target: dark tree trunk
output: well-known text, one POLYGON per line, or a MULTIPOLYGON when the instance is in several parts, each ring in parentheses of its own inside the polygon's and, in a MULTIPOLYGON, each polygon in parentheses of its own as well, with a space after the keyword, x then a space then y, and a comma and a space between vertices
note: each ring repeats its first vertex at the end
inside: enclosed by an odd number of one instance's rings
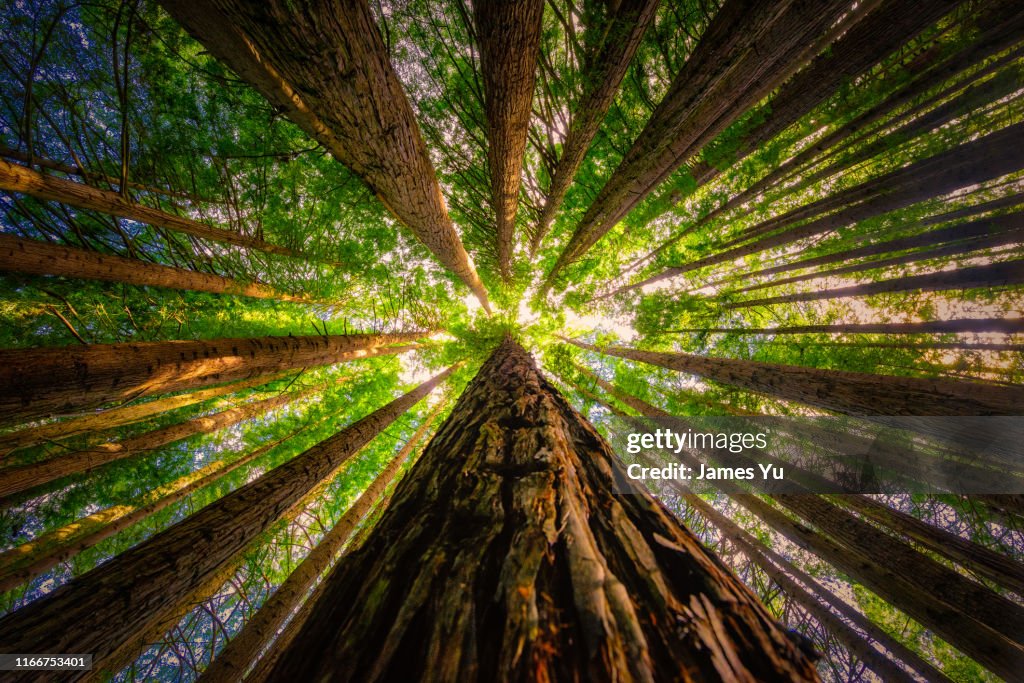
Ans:
POLYGON ((12 272, 35 275, 55 276, 125 283, 138 286, 148 286, 296 302, 313 303, 308 297, 281 292, 268 285, 236 280, 217 275, 143 261, 136 259, 60 245, 54 245, 4 234, 0 236, 0 272, 12 272))
POLYGON ((589 70, 583 77, 586 90, 575 107, 557 165, 554 171, 532 239, 531 254, 537 253, 574 178, 618 91, 630 63, 655 13, 660 0, 622 0, 608 19, 603 42, 589 70))
POLYGON ((487 153, 496 226, 498 269, 504 281, 509 282, 512 277, 511 261, 522 166, 531 114, 544 8, 544 0, 476 0, 473 4, 474 21, 484 89, 488 144, 487 153))
POLYGON ((430 333, 415 332, 395 334, 370 334, 288 337, 230 338, 205 341, 179 341, 102 344, 72 347, 0 350, 0 413, 8 424, 46 416, 63 414, 113 401, 133 399, 143 396, 199 388, 226 381, 247 379, 282 370, 319 366, 411 350, 414 346, 390 347, 386 345, 419 339, 430 333))
MULTIPOLYGON (((94 672, 66 672, 65 681, 114 673, 173 625, 192 604, 222 581, 234 558, 274 523, 334 474, 355 453, 440 384, 455 370, 450 368, 410 392, 347 427, 308 450, 139 545, 0 620, 0 641, 9 652, 93 653, 94 672)), ((11 680, 50 680, 48 673, 22 672, 11 680)))
POLYGON ((992 385, 959 380, 933 379, 871 374, 726 358, 713 358, 683 353, 645 351, 620 347, 597 347, 577 340, 565 339, 580 348, 696 375, 718 382, 781 399, 794 401, 844 414, 859 415, 1024 415, 1024 387, 992 385))
POLYGON ((1024 333, 1024 319, 986 318, 982 319, 962 319, 913 323, 875 323, 823 325, 808 325, 772 328, 683 328, 664 331, 658 334, 709 333, 758 334, 784 335, 789 334, 881 334, 892 335, 915 334, 976 333, 991 333, 1013 334, 1024 333))
POLYGON ((564 267, 581 256, 658 185, 746 111, 810 59, 816 42, 850 6, 839 1, 758 3, 747 0, 728 0, 720 9, 635 142, 589 208, 546 280, 549 287, 564 267))
POLYGON ((366 0, 320 0, 302 3, 301 10, 287 0, 267 0, 255 3, 238 0, 162 0, 161 5, 209 50, 368 184, 391 212, 456 275, 471 289, 486 310, 490 310, 486 292, 450 219, 415 116, 389 58, 388 51, 366 0))
POLYGON ((614 454, 594 430, 540 377, 529 355, 509 339, 488 360, 408 476, 400 484, 388 509, 362 546, 334 569, 305 623, 271 672, 270 680, 618 680, 817 680, 813 667, 746 588, 664 509, 646 495, 618 496, 613 491, 614 454))

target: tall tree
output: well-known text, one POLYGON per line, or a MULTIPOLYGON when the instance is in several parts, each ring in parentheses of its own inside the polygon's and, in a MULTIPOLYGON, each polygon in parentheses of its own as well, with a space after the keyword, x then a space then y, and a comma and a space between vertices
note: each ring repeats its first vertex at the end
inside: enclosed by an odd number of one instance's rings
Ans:
POLYGON ((976 318, 903 323, 852 323, 809 325, 799 325, 779 327, 759 327, 724 328, 718 327, 684 328, 662 331, 657 334, 680 334, 685 333, 774 334, 880 334, 891 335, 914 334, 971 333, 994 333, 1011 334, 1024 333, 1024 319, 994 318, 976 318))
POLYGON ((366 0, 318 0, 304 4, 302 12, 296 12, 290 2, 275 0, 256 4, 233 0, 210 3, 197 0, 163 0, 160 4, 203 45, 368 184, 386 206, 437 258, 471 289, 485 309, 490 310, 486 292, 449 217, 436 176, 411 107, 391 63, 386 46, 366 0))
POLYGON ((215 339, 207 341, 179 341, 102 344, 74 347, 0 350, 0 409, 6 422, 15 422, 97 406, 107 402, 207 386, 221 382, 246 379, 282 370, 331 364, 412 350, 412 346, 391 347, 387 345, 416 340, 430 334, 422 332, 406 333, 215 339))
MULTIPOLYGON (((0 620, 0 642, 13 651, 82 652, 93 653, 94 671, 113 674, 171 626, 202 592, 213 589, 223 578, 223 571, 238 553, 333 473, 380 432, 441 384, 454 371, 452 367, 370 414, 358 420, 317 445, 130 550, 0 620)), ((89 671, 68 672, 67 680, 81 680, 89 671)), ((34 679, 37 672, 26 672, 20 680, 34 679)))
POLYGON ((404 478, 382 518, 361 547, 333 570, 309 617, 271 673, 271 679, 307 680, 327 677, 341 681, 432 675, 444 678, 527 680, 575 678, 747 680, 816 680, 815 670, 749 592, 651 497, 614 495, 611 479, 618 466, 608 444, 541 378, 527 352, 507 338, 480 370, 411 472, 404 478))
POLYGON ((614 346, 599 347, 573 339, 564 339, 580 348, 696 375, 718 382, 774 397, 851 415, 1016 415, 1024 412, 1024 386, 998 386, 970 381, 881 375, 726 358, 714 358, 684 353, 647 351, 614 346))
POLYGON ((501 0, 477 0, 473 5, 474 23, 484 90, 488 145, 487 154, 496 224, 498 267, 502 278, 508 283, 512 277, 512 253, 521 174, 531 114, 544 8, 544 0, 522 0, 514 3, 501 0))

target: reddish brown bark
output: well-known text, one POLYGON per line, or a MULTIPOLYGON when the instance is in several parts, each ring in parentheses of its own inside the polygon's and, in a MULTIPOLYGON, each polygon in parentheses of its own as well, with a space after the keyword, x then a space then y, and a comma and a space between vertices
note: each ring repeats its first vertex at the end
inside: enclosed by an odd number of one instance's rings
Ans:
POLYGON ((471 289, 486 310, 490 310, 486 292, 452 224, 415 117, 394 69, 368 3, 364 0, 319 0, 302 4, 301 11, 285 0, 252 3, 239 0, 162 0, 161 5, 203 45, 366 182, 388 208, 436 257, 471 289))
POLYGON ((408 333, 218 339, 206 341, 179 341, 108 344, 54 348, 0 350, 0 414, 11 423, 93 407, 109 402, 203 387, 222 382, 246 379, 282 370, 324 365, 412 350, 412 346, 390 347, 386 345, 415 340, 431 334, 423 332, 408 333))
POLYGON ((961 380, 935 379, 869 374, 726 358, 712 358, 683 353, 645 351, 614 346, 601 348, 576 340, 565 339, 580 348, 701 376, 711 380, 774 397, 852 415, 1018 415, 1024 413, 1024 386, 998 386, 961 380))
POLYGON ((230 279, 222 276, 152 263, 124 257, 0 234, 0 271, 126 283, 139 286, 149 286, 306 303, 313 302, 308 297, 281 292, 267 285, 230 279))
MULTIPOLYGON (((333 473, 380 432, 438 386, 455 370, 451 367, 420 386, 347 427, 317 445, 130 550, 83 575, 42 598, 0 619, 0 640, 10 652, 80 652, 93 653, 94 671, 66 672, 65 681, 114 673, 175 622, 203 592, 222 579, 224 571, 241 551, 333 473)), ((48 673, 21 672, 11 680, 47 680, 48 673)))
POLYGON ((498 269, 504 281, 509 282, 512 277, 511 261, 521 174, 531 113, 544 7, 544 0, 519 0, 515 2, 500 0, 476 0, 472 5, 484 92, 488 146, 487 153, 496 226, 498 269))
POLYGON ((770 328, 683 328, 664 331, 658 334, 697 333, 772 334, 881 334, 892 335, 915 334, 974 333, 985 333, 990 332, 1006 334, 1024 333, 1024 319, 992 318, 962 319, 913 323, 878 323, 794 326, 770 328))

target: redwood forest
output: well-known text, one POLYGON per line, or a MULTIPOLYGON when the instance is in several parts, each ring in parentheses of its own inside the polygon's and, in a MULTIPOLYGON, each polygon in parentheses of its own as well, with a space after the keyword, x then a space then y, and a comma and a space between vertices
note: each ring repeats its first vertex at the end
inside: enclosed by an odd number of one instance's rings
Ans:
POLYGON ((1024 2, 1013 0, 0 0, 0 681, 828 681, 1020 681, 1024 673, 1024 2))

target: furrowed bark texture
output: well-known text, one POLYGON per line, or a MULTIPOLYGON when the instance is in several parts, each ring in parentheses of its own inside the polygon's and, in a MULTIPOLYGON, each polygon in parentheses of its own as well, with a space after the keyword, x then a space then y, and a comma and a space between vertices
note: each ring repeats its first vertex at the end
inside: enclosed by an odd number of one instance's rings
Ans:
POLYGON ((663 508, 646 495, 616 496, 611 481, 619 467, 608 445, 538 374, 531 358, 515 343, 507 339, 484 365, 415 466, 398 487, 388 508, 363 545, 332 572, 308 619, 270 673, 270 680, 430 680, 817 680, 813 667, 753 596, 733 575, 663 508))
POLYGON ((532 237, 531 254, 537 252, 573 180, 619 89, 630 62, 655 14, 659 0, 623 0, 609 19, 603 43, 585 80, 588 87, 575 108, 556 168, 546 195, 539 220, 532 237))
POLYGON ((0 422, 11 423, 93 407, 109 402, 202 387, 221 382, 246 379, 282 370, 325 365, 412 350, 413 346, 389 347, 385 345, 417 340, 430 333, 413 333, 245 338, 229 338, 205 341, 181 341, 102 344, 72 347, 0 350, 0 422))
POLYGON ((389 59, 386 47, 366 0, 317 0, 299 5, 282 0, 253 3, 240 0, 162 0, 161 5, 203 45, 368 184, 386 206, 402 223, 472 290, 486 310, 490 310, 486 292, 449 217, 414 113, 389 59))
POLYGON ((208 240, 226 243, 272 254, 304 258, 311 258, 306 255, 225 229, 218 228, 187 218, 135 203, 115 192, 100 189, 80 183, 41 174, 31 169, 0 159, 0 190, 22 193, 41 200, 54 201, 82 209, 92 210, 208 240))
POLYGON ((11 496, 75 474, 92 471, 104 465, 138 455, 143 455, 169 444, 203 434, 211 433, 265 413, 294 401, 300 400, 324 388, 320 386, 293 393, 285 393, 266 399, 247 403, 225 410, 146 432, 124 440, 105 443, 86 449, 65 453, 26 465, 13 466, 0 469, 0 503, 11 496))
POLYGON ((487 154, 496 224, 498 268, 503 279, 507 282, 512 278, 511 262, 522 165, 527 141, 540 43, 542 18, 545 4, 543 0, 519 0, 513 3, 502 0, 478 0, 472 4, 484 91, 488 145, 487 154))
MULTIPOLYGON (((196 592, 220 580, 226 567, 250 542, 288 512, 380 432, 438 386, 455 370, 450 368, 317 445, 130 550, 0 620, 0 641, 9 652, 85 652, 94 654, 94 671, 68 672, 64 680, 101 679, 138 655, 151 641, 172 626, 197 597, 196 592)), ((11 680, 49 680, 47 673, 21 672, 11 680)))
POLYGON ((590 207, 548 277, 548 284, 553 283, 560 270, 584 253, 657 186, 737 118, 786 79, 809 59, 812 46, 850 6, 837 1, 807 2, 801 0, 761 3, 744 0, 728 0, 720 9, 635 142, 590 207))
POLYGON ((436 409, 418 428, 387 466, 346 511, 303 560, 217 656, 200 677, 201 683, 233 683, 243 679, 246 672, 255 661, 307 595, 322 573, 329 568, 335 557, 352 535, 356 528, 381 500, 386 488, 393 482, 402 466, 410 457, 438 415, 436 409))
POLYGON ((88 432, 102 431, 137 422, 151 416, 165 413, 210 399, 234 393, 266 384, 284 377, 284 373, 259 377, 244 381, 154 400, 145 403, 128 405, 0 435, 0 451, 6 450, 10 451, 46 442, 64 439, 88 432))
POLYGON ((1024 415, 1024 387, 996 385, 950 379, 930 379, 851 372, 737 359, 713 358, 683 353, 645 351, 614 346, 601 348, 577 340, 565 339, 583 349, 701 376, 707 379, 775 397, 850 415, 1024 415))
POLYGON ((205 273, 108 254, 21 238, 10 235, 0 235, 0 271, 126 283, 130 285, 164 287, 174 289, 234 295, 292 302, 312 302, 309 298, 280 292, 267 285, 236 280, 213 274, 205 273))

